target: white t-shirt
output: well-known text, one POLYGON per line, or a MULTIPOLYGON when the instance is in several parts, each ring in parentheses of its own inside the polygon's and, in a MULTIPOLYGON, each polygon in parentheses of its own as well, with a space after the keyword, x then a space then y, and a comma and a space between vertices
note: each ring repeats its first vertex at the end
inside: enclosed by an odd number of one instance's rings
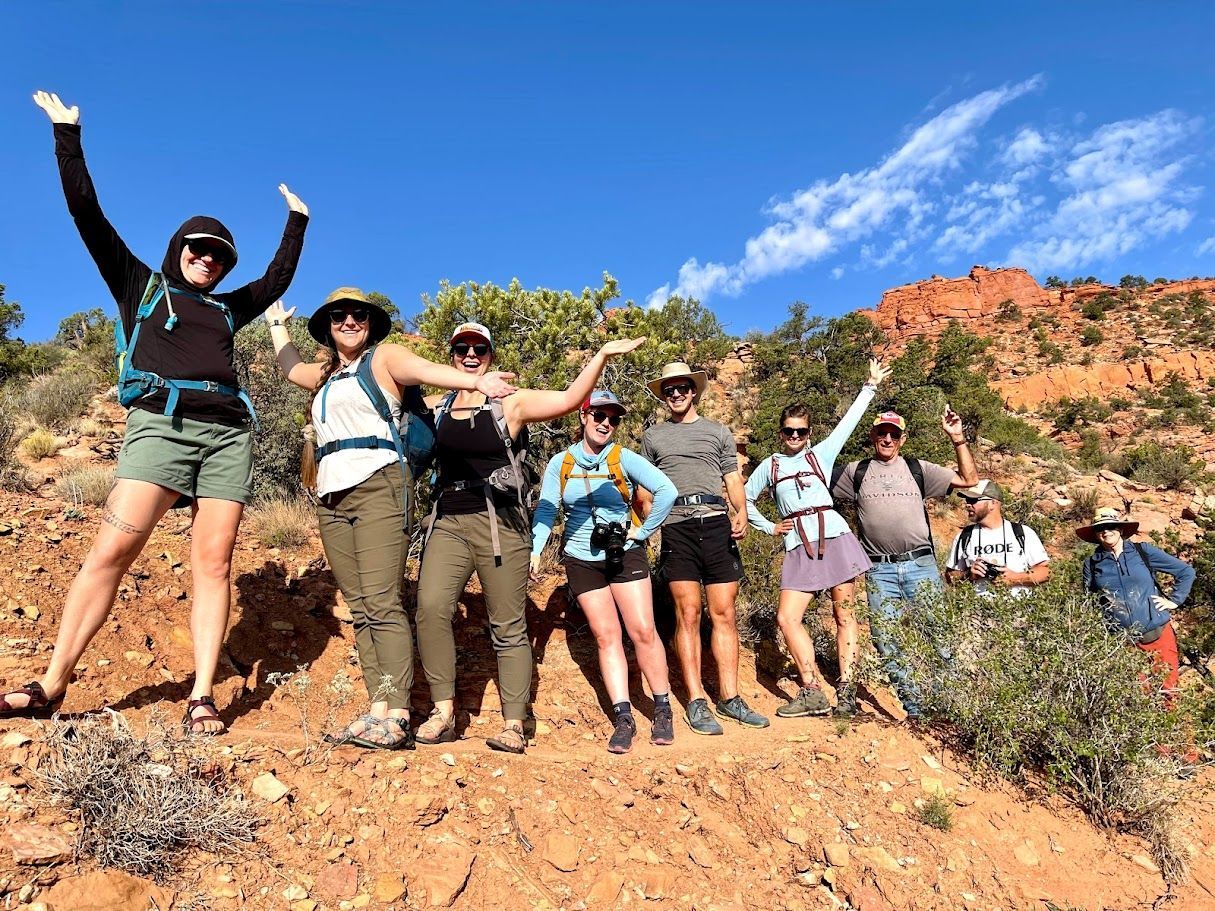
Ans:
MULTIPOLYGON (((964 551, 962 545, 965 528, 958 535, 953 542, 946 565, 948 569, 968 572, 971 565, 979 559, 990 565, 1004 566, 1011 572, 1022 573, 1041 563, 1049 561, 1049 557, 1038 535, 1027 525, 1022 525, 1024 536, 1024 549, 1020 546, 1010 522, 1006 518, 1000 528, 986 528, 974 525, 964 551)), ((1011 592, 1019 595, 1028 592, 1032 586, 1017 585, 1008 587, 1011 592)), ((986 579, 975 583, 976 590, 986 594, 990 585, 986 579)))

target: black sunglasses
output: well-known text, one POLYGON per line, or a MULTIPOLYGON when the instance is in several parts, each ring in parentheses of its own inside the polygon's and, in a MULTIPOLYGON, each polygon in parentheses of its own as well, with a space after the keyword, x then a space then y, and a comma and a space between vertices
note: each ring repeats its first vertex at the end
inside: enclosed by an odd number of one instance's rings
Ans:
POLYGON ((695 387, 690 383, 677 383, 668 385, 662 388, 663 396, 668 398, 674 395, 686 395, 695 387))
POLYGON ((613 427, 617 427, 621 424, 623 417, 619 413, 611 412, 611 413, 599 410, 587 412, 595 424, 599 424, 606 420, 613 427))
POLYGON ((961 496, 962 500, 969 505, 973 505, 985 500, 991 500, 995 498, 986 496, 980 497, 975 497, 961 496))
POLYGON ((231 251, 222 245, 211 242, 196 239, 187 241, 186 245, 192 254, 198 257, 210 256, 213 262, 225 266, 229 265, 232 260, 231 251))
POLYGON ((788 439, 795 438, 809 437, 809 428, 787 427, 780 428, 781 435, 788 439))
POLYGON ((348 316, 352 317, 357 323, 363 323, 367 321, 369 316, 369 311, 365 308, 339 309, 330 309, 329 316, 332 324, 339 325, 345 322, 348 316))
POLYGON ((888 437, 893 440, 897 440, 901 439, 903 435, 903 431, 898 429, 890 430, 879 430, 875 429, 873 432, 875 437, 879 439, 884 437, 888 437))
POLYGON ((451 345, 452 352, 456 355, 462 357, 466 356, 470 350, 478 357, 484 357, 491 350, 489 345, 485 343, 478 343, 472 344, 465 342, 457 342, 451 345))

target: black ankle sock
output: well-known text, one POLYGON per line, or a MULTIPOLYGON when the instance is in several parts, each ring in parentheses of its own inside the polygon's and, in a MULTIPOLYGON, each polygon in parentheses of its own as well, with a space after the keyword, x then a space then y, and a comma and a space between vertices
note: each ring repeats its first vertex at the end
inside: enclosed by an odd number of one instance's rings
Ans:
POLYGON ((656 705, 669 705, 670 699, 670 695, 669 692, 660 694, 657 693, 653 694, 653 700, 656 705))
POLYGON ((613 706, 614 717, 619 718, 624 715, 631 715, 631 704, 628 700, 623 702, 614 703, 613 706))

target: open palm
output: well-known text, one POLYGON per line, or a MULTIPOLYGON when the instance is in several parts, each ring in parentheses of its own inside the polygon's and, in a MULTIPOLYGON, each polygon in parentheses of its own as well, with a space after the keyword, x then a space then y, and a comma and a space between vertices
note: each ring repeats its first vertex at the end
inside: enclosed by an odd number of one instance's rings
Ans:
POLYGON ((33 94, 33 99, 38 106, 44 110, 52 122, 56 124, 78 124, 80 117, 78 106, 67 107, 56 94, 40 90, 33 94))

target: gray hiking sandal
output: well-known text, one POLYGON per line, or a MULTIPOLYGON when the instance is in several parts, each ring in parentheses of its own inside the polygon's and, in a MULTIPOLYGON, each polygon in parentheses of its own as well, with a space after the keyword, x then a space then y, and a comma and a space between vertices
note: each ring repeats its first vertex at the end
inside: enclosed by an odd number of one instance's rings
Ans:
POLYGON ((776 710, 776 716, 784 718, 790 718, 825 715, 829 714, 832 708, 824 693, 818 686, 802 686, 796 696, 776 710))
POLYGON ((768 719, 751 709, 740 695, 716 704, 716 713, 719 717, 732 720, 743 726, 753 728, 767 728, 770 723, 768 719))

